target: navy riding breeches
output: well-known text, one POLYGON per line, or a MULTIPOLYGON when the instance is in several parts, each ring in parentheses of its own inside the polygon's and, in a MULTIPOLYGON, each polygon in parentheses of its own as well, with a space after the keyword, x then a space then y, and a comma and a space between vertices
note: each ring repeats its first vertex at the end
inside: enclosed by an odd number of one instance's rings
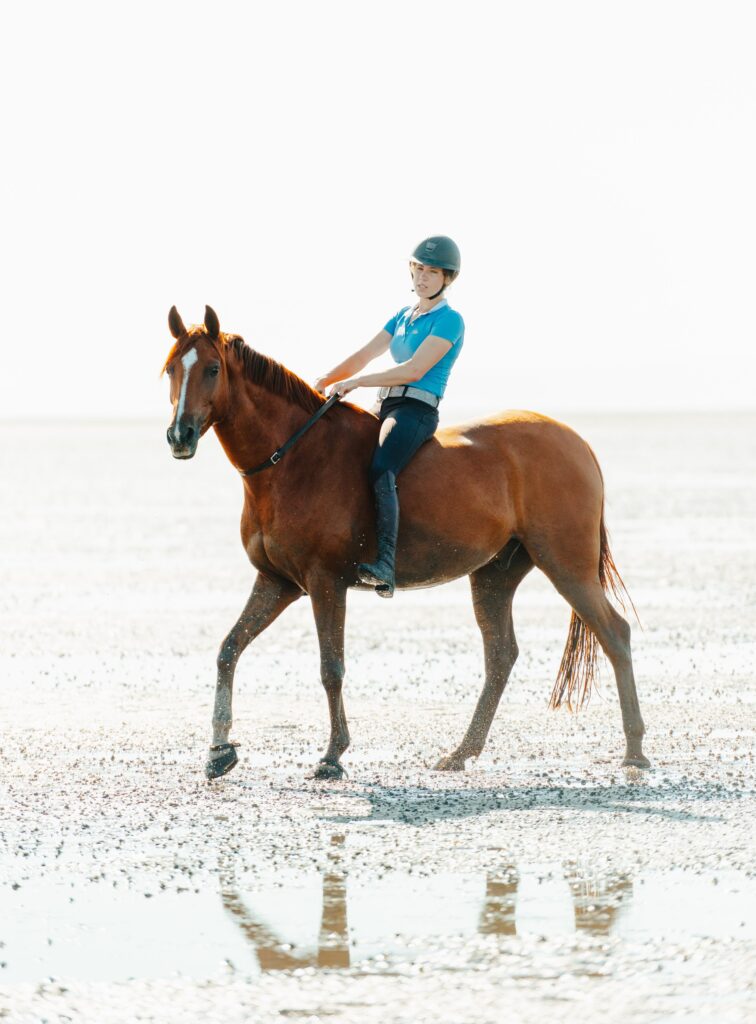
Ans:
POLYGON ((373 486, 384 473, 390 473, 395 478, 411 459, 423 443, 432 437, 438 425, 439 417, 438 409, 424 402, 411 398, 400 397, 384 399, 381 405, 380 416, 381 425, 378 444, 375 450, 370 468, 370 481, 373 486))

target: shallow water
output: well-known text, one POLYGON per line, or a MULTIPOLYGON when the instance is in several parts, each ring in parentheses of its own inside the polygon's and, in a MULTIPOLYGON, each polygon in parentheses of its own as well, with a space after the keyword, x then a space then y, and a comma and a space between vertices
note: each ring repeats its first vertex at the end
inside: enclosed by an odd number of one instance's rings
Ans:
POLYGON ((328 739, 312 608, 301 600, 255 642, 236 672, 234 738, 241 742, 239 767, 210 786, 204 776, 218 644, 244 604, 253 577, 239 542, 240 482, 211 436, 190 465, 171 461, 162 423, 0 424, 0 579, 0 751, 6 767, 0 792, 0 1014, 19 1022, 277 1024, 283 1019, 354 1024, 500 1024, 504 1014, 521 1024, 750 1023, 756 990, 754 821, 756 816, 756 619, 756 414, 737 416, 567 417, 595 448, 606 477, 612 548, 645 627, 633 626, 633 656, 652 772, 624 772, 620 715, 611 671, 604 665, 600 689, 580 716, 545 709, 565 641, 569 611, 547 579, 534 571, 519 589, 514 610, 520 654, 482 756, 455 778, 428 770, 463 735, 482 684, 482 650, 466 580, 385 602, 363 593, 349 594, 345 701, 352 737, 345 782, 325 784, 306 780, 328 739))
MULTIPOLYGON (((473 948, 484 939, 491 941, 523 939, 552 940, 578 933, 632 944, 662 940, 674 945, 693 940, 740 940, 756 938, 756 879, 739 872, 642 871, 636 876, 601 871, 579 863, 507 864, 486 874, 440 873, 429 878, 394 872, 378 878, 348 877, 337 851, 327 872, 251 880, 235 876, 230 863, 224 867, 217 889, 162 891, 147 880, 122 890, 104 885, 34 884, 0 890, 1 982, 20 982, 41 979, 103 981, 176 977, 203 979, 235 971, 247 974, 305 969, 370 969, 380 962, 420 964, 433 952, 435 969, 444 969, 443 948, 448 945, 457 961, 460 945, 473 948)), ((333 837, 336 852, 344 837, 333 837)))

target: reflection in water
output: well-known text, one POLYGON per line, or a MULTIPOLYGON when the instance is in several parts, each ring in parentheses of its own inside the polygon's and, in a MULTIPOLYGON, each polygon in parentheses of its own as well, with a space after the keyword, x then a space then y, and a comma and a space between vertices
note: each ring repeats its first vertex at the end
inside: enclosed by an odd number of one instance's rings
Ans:
POLYGON ((576 930, 588 932, 595 935, 608 935, 614 925, 620 909, 629 902, 633 892, 632 882, 626 875, 614 873, 605 874, 600 876, 575 862, 565 862, 564 867, 565 875, 571 890, 573 900, 576 930))
POLYGON ((478 931, 482 934, 494 934, 510 936, 516 935, 515 915, 517 891, 519 883, 519 876, 515 865, 508 865, 499 872, 487 875, 485 901, 479 920, 478 931))
MULTIPOLYGON (((241 897, 234 879, 232 862, 227 864, 222 876, 222 905, 254 950, 262 971, 290 970, 304 967, 345 968, 350 967, 350 947, 347 908, 346 872, 342 865, 345 836, 337 834, 332 836, 329 854, 330 865, 322 876, 322 907, 317 949, 297 951, 254 913, 241 897)), ((571 894, 576 930, 597 935, 607 935, 615 925, 619 911, 632 899, 633 883, 625 874, 605 873, 600 875, 580 863, 569 861, 563 864, 563 875, 571 894)), ((505 863, 501 868, 487 875, 483 904, 477 922, 478 934, 512 937, 517 935, 517 905, 520 875, 515 864, 505 863)), ((391 913, 390 905, 382 906, 380 927, 385 927, 387 918, 391 913)), ((397 898, 402 900, 404 879, 397 878, 397 898)), ((439 901, 437 912, 440 920, 445 912, 444 901, 439 901)))
POLYGON ((224 876, 221 894, 223 905, 255 950, 262 971, 288 970, 313 966, 324 968, 344 968, 350 966, 348 935, 346 892, 346 875, 341 866, 344 835, 331 836, 330 867, 323 876, 322 911, 317 952, 294 953, 290 944, 284 942, 249 910, 230 880, 224 876))
POLYGON ((318 966, 336 968, 350 966, 346 893, 346 874, 341 867, 341 856, 344 839, 344 835, 336 835, 331 837, 331 850, 329 854, 331 865, 323 878, 323 905, 319 935, 318 966))
MULTIPOLYGON (((395 962, 421 966, 428 953, 441 970, 459 970, 466 953, 477 964, 493 963, 502 956, 515 965, 529 949, 550 950, 529 940, 556 938, 559 951, 571 936, 596 936, 597 955, 602 962, 618 948, 626 952, 650 942, 659 951, 687 943, 690 950, 708 949, 711 944, 756 941, 756 918, 748 912, 756 902, 756 879, 738 871, 644 871, 632 880, 601 865, 597 874, 586 861, 514 865, 507 853, 495 853, 486 876, 473 870, 421 876, 400 870, 368 875, 360 870, 348 878, 345 840, 339 834, 326 844, 327 859, 320 873, 281 870, 237 875, 238 857, 229 845, 220 852, 219 890, 159 891, 153 875, 134 876, 129 887, 77 883, 57 877, 18 886, 0 885, 0 988, 51 978, 110 983, 177 976, 205 981, 226 967, 248 973, 324 969, 382 971, 395 962)), ((587 975, 598 960, 582 958, 583 939, 576 943, 578 958, 569 971, 587 975)))

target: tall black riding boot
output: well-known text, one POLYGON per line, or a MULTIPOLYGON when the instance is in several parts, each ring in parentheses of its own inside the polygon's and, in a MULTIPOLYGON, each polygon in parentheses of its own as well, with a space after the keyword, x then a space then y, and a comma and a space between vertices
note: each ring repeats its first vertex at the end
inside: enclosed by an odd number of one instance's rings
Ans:
POLYGON ((374 491, 376 503, 377 557, 373 563, 358 565, 358 575, 360 580, 375 587, 380 597, 392 598, 395 584, 395 557, 399 520, 399 507, 394 474, 387 472, 382 474, 374 484, 374 491))

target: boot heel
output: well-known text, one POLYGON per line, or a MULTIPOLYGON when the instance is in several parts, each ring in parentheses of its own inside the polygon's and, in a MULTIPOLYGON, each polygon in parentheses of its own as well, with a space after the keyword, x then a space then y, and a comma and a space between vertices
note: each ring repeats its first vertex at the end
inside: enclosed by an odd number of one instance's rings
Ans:
POLYGON ((360 564, 358 568, 357 574, 360 581, 368 585, 375 587, 386 584, 384 577, 377 575, 373 566, 360 564))

